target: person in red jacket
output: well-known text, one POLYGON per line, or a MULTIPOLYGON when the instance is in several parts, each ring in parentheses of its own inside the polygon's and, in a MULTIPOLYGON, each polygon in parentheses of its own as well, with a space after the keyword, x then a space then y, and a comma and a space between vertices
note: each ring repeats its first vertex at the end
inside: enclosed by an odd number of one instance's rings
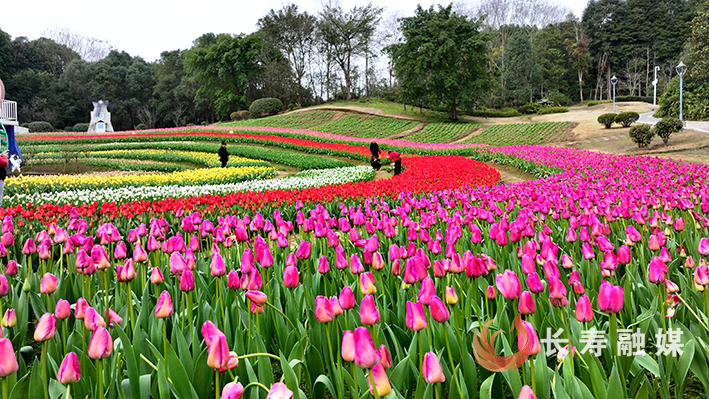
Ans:
POLYGON ((388 155, 388 159, 393 163, 394 167, 394 175, 399 175, 401 172, 401 157, 399 153, 395 151, 389 151, 388 155))

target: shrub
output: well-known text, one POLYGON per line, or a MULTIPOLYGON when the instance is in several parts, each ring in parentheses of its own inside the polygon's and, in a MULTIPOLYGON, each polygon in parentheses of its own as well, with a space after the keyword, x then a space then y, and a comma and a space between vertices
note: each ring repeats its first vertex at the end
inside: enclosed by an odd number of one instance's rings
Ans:
POLYGON ((613 123, 615 122, 616 114, 612 113, 607 113, 599 116, 597 120, 600 124, 604 125, 606 129, 610 129, 613 123))
POLYGON ((615 123, 621 124, 624 127, 628 127, 639 119, 639 114, 636 112, 621 112, 615 116, 615 123))
POLYGON ((527 113, 532 114, 536 113, 543 107, 539 104, 535 103, 527 103, 522 106, 527 109, 527 113))
POLYGON ((253 102, 249 108, 250 113, 252 117, 258 117, 280 113, 283 109, 283 103, 278 99, 274 98, 261 98, 253 102))
POLYGON ((488 109, 476 110, 470 113, 469 116, 484 117, 514 117, 523 115, 516 109, 512 108, 506 108, 502 109, 488 109))
POLYGON ((33 133, 34 132, 51 132, 55 131, 54 127, 48 122, 40 121, 34 121, 28 124, 28 126, 29 132, 33 133))
POLYGON ((89 128, 89 123, 78 123, 73 126, 72 131, 77 132, 87 132, 89 128))
POLYGON ((546 106, 548 107, 543 107, 538 110, 537 113, 539 115, 551 114, 558 113, 562 113, 569 112, 569 111, 568 107, 554 106, 546 106))
POLYGON ((650 103, 654 102, 652 97, 640 96, 616 96, 616 102, 643 102, 650 103))
POLYGON ((650 144, 655 133, 650 125, 642 124, 631 127, 629 135, 632 141, 638 144, 638 147, 645 147, 650 144))
POLYGON ((592 101, 589 101, 585 104, 588 106, 594 106, 600 104, 606 103, 610 103, 613 101, 611 100, 596 100, 592 101))
POLYGON ((528 114, 528 110, 525 106, 521 106, 517 108, 517 111, 521 114, 528 114))
POLYGON ((135 130, 143 130, 148 129, 148 126, 143 123, 138 124, 135 128, 135 130))
POLYGON ((243 120, 249 119, 250 117, 250 112, 245 110, 241 110, 241 111, 234 112, 230 114, 230 117, 232 121, 243 120))
POLYGON ((550 100, 554 102, 554 104, 558 105, 565 106, 571 105, 572 102, 568 96, 562 93, 554 91, 554 92, 549 93, 548 98, 550 100))
POLYGON ((662 138, 663 143, 667 144, 668 141, 672 133, 681 131, 683 128, 683 123, 677 118, 667 117, 662 119, 655 125, 654 130, 655 134, 662 138))

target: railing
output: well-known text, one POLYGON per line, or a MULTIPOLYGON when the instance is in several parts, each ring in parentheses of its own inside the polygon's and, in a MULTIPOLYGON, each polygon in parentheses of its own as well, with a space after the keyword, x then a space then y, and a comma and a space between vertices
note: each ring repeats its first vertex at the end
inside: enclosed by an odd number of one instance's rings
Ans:
POLYGON ((0 120, 16 122, 17 120, 17 103, 14 101, 4 100, 0 100, 0 120))

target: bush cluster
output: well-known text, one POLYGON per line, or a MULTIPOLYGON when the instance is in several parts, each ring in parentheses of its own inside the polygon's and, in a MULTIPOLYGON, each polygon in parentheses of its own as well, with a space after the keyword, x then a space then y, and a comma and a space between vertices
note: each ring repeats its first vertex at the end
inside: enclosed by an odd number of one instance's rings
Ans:
POLYGON ((543 115, 547 114, 562 113, 569 112, 569 111, 568 107, 556 106, 546 106, 548 107, 543 107, 538 111, 537 112, 538 115, 543 115))
POLYGON ((32 133, 37 132, 51 132, 55 131, 55 129, 49 122, 41 121, 34 121, 28 124, 29 133, 30 132, 32 133))
POLYGON ((144 130, 148 129, 148 126, 143 123, 139 123, 139 124, 135 126, 135 130, 144 130))
POLYGON ((73 126, 72 131, 77 132, 87 132, 89 128, 89 123, 78 123, 73 126))
POLYGON ((631 127, 629 134, 632 141, 638 144, 638 147, 645 147, 650 144, 655 133, 650 125, 642 124, 631 127))
POLYGON ((615 116, 615 123, 620 124, 624 127, 628 127, 639 119, 639 114, 636 112, 621 112, 615 116))
POLYGON ((610 103, 613 101, 611 100, 596 100, 592 101, 589 101, 585 104, 588 106, 594 106, 600 104, 606 103, 610 103))
POLYGON ((683 123, 678 118, 668 117, 662 119, 655 125, 653 131, 661 138, 666 145, 672 133, 681 131, 683 128, 683 123))
POLYGON ((242 111, 237 111, 230 114, 230 117, 232 121, 245 120, 249 119, 251 114, 250 115, 250 111, 244 110, 240 110, 242 111))
POLYGON ((606 129, 610 129, 612 125, 615 121, 616 114, 612 113, 604 113, 606 114, 601 114, 597 119, 597 120, 600 124, 604 125, 606 129))
POLYGON ((269 115, 277 114, 283 110, 283 103, 279 99, 275 98, 263 98, 253 101, 250 107, 249 106, 249 111, 252 117, 259 117, 269 115))

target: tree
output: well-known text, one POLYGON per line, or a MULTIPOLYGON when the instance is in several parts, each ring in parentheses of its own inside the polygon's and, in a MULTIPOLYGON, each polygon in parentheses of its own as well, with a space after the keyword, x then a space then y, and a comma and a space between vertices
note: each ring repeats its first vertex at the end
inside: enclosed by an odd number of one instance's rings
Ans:
POLYGON ((298 5, 290 4, 277 11, 271 9, 267 15, 258 20, 257 25, 264 40, 283 52, 293 70, 293 86, 295 90, 295 105, 302 106, 303 81, 312 59, 312 53, 315 40, 316 18, 306 12, 298 13, 298 5))
POLYGON ((85 36, 66 28, 56 28, 42 31, 42 36, 53 40, 57 43, 65 46, 71 49, 79 55, 83 60, 91 62, 100 60, 108 55, 110 51, 114 49, 107 41, 91 37, 85 36))
POLYGON ((366 7, 355 6, 348 12, 343 11, 339 5, 327 4, 321 12, 317 27, 320 39, 325 45, 329 55, 340 68, 344 76, 346 97, 349 101, 352 97, 353 58, 362 55, 368 56, 374 33, 378 25, 383 8, 374 7, 370 2, 366 7))
POLYGON ((402 19, 401 26, 404 42, 387 47, 392 57, 396 74, 401 79, 404 96, 419 96, 425 92, 449 108, 451 120, 458 120, 458 106, 471 108, 479 97, 491 87, 491 80, 486 69, 487 61, 486 46, 487 36, 480 31, 481 23, 452 11, 452 5, 445 7, 439 6, 437 12, 432 6, 426 11, 419 5, 414 16, 402 19))
POLYGON ((187 75, 184 64, 185 52, 179 50, 162 52, 160 57, 155 66, 155 78, 156 82, 154 90, 154 96, 159 99, 158 107, 158 111, 163 117, 166 122, 176 127, 183 125, 184 120, 191 110, 195 110, 193 105, 195 94, 197 89, 193 83, 193 79, 187 75))
POLYGON ((515 102, 524 101, 532 102, 536 91, 536 87, 541 79, 541 69, 535 53, 532 48, 532 44, 527 37, 517 33, 510 41, 503 54, 505 68, 502 74, 502 78, 505 83, 506 98, 515 102))
POLYGON ((226 34, 221 34, 216 37, 216 42, 207 48, 199 47, 191 49, 187 55, 186 62, 190 70, 202 83, 196 95, 211 99, 220 119, 227 120, 232 112, 248 108, 247 93, 249 86, 260 73, 259 56, 263 42, 255 33, 248 36, 240 35, 234 36, 226 34))

